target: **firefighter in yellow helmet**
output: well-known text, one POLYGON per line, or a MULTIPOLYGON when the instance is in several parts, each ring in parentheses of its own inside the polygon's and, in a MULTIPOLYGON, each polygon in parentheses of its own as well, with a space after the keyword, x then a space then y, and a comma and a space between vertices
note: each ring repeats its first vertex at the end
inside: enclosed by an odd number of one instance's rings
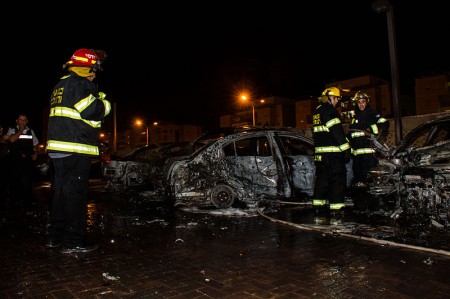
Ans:
POLYGON ((389 126, 389 122, 378 113, 371 108, 369 104, 371 96, 361 91, 358 91, 351 100, 357 108, 349 126, 349 131, 347 136, 352 148, 353 158, 353 179, 352 183, 353 187, 361 187, 363 188, 367 186, 367 175, 370 169, 378 165, 378 161, 374 155, 375 152, 370 141, 366 135, 371 134, 384 136, 388 132, 389 126))
POLYGON ((54 193, 51 207, 48 240, 46 246, 51 248, 62 246, 61 253, 87 252, 97 249, 99 245, 87 241, 87 197, 91 160, 99 156, 98 138, 101 125, 104 119, 111 111, 111 105, 103 93, 99 92, 97 86, 93 81, 96 77, 97 71, 102 69, 101 64, 107 55, 102 51, 79 48, 63 66, 68 72, 55 86, 50 96, 50 110, 48 126, 48 138, 46 150, 53 162, 54 170, 54 193))
POLYGON ((341 90, 336 87, 325 88, 319 100, 319 104, 316 108, 313 115, 313 133, 315 149, 315 159, 316 173, 315 186, 313 198, 313 204, 318 212, 324 211, 328 213, 328 207, 331 212, 342 212, 345 206, 346 172, 346 163, 350 156, 350 146, 346 137, 340 118, 339 114, 335 107, 341 98, 341 90))

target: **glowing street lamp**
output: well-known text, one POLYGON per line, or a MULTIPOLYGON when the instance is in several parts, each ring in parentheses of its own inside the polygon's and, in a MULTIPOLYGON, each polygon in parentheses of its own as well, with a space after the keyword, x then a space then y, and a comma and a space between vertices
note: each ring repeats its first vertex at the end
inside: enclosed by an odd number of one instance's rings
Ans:
POLYGON ((253 126, 255 126, 255 108, 253 102, 245 95, 241 95, 241 100, 245 102, 246 101, 250 102, 250 103, 252 107, 252 118, 253 126))
POLYGON ((146 129, 146 144, 148 147, 149 143, 149 129, 148 125, 146 125, 143 121, 139 120, 136 120, 136 125, 141 126, 145 125, 146 129))

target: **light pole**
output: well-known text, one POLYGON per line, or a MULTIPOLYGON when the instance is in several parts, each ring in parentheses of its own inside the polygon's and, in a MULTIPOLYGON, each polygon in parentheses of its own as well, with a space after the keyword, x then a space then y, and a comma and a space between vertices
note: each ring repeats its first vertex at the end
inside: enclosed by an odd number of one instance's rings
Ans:
POLYGON ((244 101, 246 101, 251 102, 250 103, 252 107, 252 121, 254 127, 255 125, 255 108, 253 102, 249 99, 248 98, 246 95, 241 95, 241 99, 244 101))
POLYGON ((136 123, 136 125, 140 126, 145 125, 146 129, 146 144, 148 147, 149 143, 149 128, 147 124, 140 120, 137 120, 136 123))
POLYGON ((393 109, 395 121, 395 132, 396 144, 402 139, 402 121, 399 102, 399 78, 398 73, 397 54, 395 32, 394 15, 394 11, 392 6, 388 0, 377 0, 372 3, 372 9, 378 13, 386 12, 388 32, 389 50, 390 54, 391 74, 392 87, 393 103, 393 109))

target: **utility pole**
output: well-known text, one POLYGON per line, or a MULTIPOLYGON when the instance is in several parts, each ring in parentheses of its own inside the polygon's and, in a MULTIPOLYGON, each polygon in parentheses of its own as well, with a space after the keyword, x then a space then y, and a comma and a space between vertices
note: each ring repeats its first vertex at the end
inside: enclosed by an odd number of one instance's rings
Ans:
POLYGON ((389 49, 390 57, 392 89, 393 105, 393 110, 395 121, 395 137, 396 143, 402 140, 402 121, 400 108, 399 101, 399 79, 397 57, 397 51, 395 34, 394 11, 392 6, 388 0, 377 0, 372 3, 372 9, 378 13, 386 12, 388 33, 389 49))

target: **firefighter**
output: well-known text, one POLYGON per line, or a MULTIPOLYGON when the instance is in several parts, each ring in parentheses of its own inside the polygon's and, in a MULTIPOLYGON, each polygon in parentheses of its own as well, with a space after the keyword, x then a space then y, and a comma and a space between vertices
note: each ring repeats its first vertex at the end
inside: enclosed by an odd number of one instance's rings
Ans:
POLYGON ((313 205, 317 212, 326 212, 331 211, 332 213, 343 212, 345 205, 346 173, 346 163, 350 158, 350 147, 337 110, 335 107, 341 98, 341 90, 336 87, 331 87, 325 89, 319 98, 320 104, 317 106, 313 115, 313 133, 315 149, 315 164, 316 170, 315 186, 313 198, 313 205))
POLYGON ((46 246, 51 248, 62 245, 61 253, 88 252, 98 249, 98 245, 92 242, 87 241, 87 205, 88 187, 91 164, 91 160, 99 157, 99 131, 104 118, 111 112, 111 103, 105 99, 105 95, 98 91, 97 85, 93 81, 101 67, 102 61, 107 57, 103 51, 80 49, 73 54, 68 62, 62 66, 69 72, 55 85, 50 98, 50 112, 48 126, 48 138, 46 150, 53 163, 54 169, 54 191, 50 214, 50 222, 48 238, 46 246))
POLYGON ((367 186, 367 174, 370 169, 378 165, 378 161, 374 154, 375 152, 368 137, 371 134, 377 135, 383 137, 387 134, 389 127, 389 122, 379 114, 372 109, 369 104, 370 100, 370 96, 359 90, 352 99, 353 104, 358 106, 351 121, 347 137, 351 144, 353 157, 353 176, 352 187, 363 188, 367 186))

